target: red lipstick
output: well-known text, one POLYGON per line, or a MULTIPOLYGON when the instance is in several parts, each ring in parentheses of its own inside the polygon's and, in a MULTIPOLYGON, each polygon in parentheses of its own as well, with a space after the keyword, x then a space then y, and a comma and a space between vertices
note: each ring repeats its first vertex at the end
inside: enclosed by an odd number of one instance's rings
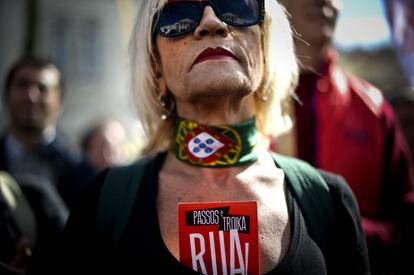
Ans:
POLYGON ((194 63, 195 64, 197 64, 207 60, 222 59, 237 59, 234 55, 234 54, 224 48, 218 47, 214 49, 210 48, 208 48, 202 52, 200 54, 196 59, 194 63))

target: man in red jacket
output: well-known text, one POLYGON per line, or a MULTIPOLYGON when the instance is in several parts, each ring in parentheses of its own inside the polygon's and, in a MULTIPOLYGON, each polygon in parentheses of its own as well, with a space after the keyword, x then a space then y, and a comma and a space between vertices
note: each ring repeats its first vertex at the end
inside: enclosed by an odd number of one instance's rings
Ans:
MULTIPOLYGON (((403 238, 414 222, 412 214, 414 202, 414 170, 410 154, 392 109, 378 89, 367 82, 341 69, 337 63, 337 55, 332 46, 332 39, 338 13, 338 0, 280 0, 290 14, 291 23, 296 33, 295 43, 298 59, 301 64, 301 73, 296 94, 298 99, 295 103, 296 127, 295 132, 295 155, 320 168, 343 175, 352 188, 359 202, 363 226, 366 234, 373 274, 389 274, 400 270, 405 251, 402 246, 403 238)), ((278 143, 275 150, 283 151, 283 145, 278 143)))

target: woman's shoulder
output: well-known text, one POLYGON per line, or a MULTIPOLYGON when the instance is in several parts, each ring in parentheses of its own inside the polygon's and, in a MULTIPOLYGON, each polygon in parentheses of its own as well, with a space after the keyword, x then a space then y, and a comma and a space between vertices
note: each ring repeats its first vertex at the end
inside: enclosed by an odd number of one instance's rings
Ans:
POLYGON ((87 224, 93 227, 93 223, 91 217, 97 216, 96 215, 97 208, 101 194, 101 191, 107 175, 109 169, 105 169, 96 175, 91 178, 88 182, 78 194, 70 210, 69 220, 66 225, 66 229, 69 227, 80 225, 86 226, 87 224))
POLYGON ((320 174, 329 187, 332 188, 340 190, 345 189, 349 189, 349 188, 345 180, 341 175, 334 173, 321 169, 317 169, 320 174))
POLYGON ((341 175, 329 172, 324 170, 318 169, 318 173, 319 172, 326 183, 329 189, 333 202, 342 209, 346 209, 348 213, 352 213, 353 216, 358 217, 360 216, 358 203, 354 194, 348 183, 346 181, 341 175))
POLYGON ((327 170, 318 169, 318 171, 328 186, 331 193, 343 196, 349 196, 355 199, 355 197, 353 192, 349 185, 344 178, 344 177, 338 174, 326 171, 327 170))
POLYGON ((147 170, 151 170, 158 169, 162 162, 165 156, 164 152, 154 156, 143 156, 131 163, 126 165, 115 167, 105 169, 90 179, 79 195, 75 208, 85 209, 86 208, 91 209, 98 207, 103 192, 119 192, 128 191, 128 183, 131 181, 130 176, 137 182, 138 177, 140 182, 147 170))
POLYGON ((104 169, 104 170, 100 172, 96 175, 91 178, 81 191, 78 197, 78 201, 77 204, 84 202, 93 203, 98 201, 100 194, 102 188, 109 170, 110 169, 104 169))
POLYGON ((364 232, 361 224, 361 220, 358 203, 353 192, 343 177, 337 174, 319 170, 319 172, 327 184, 333 201, 335 205, 335 223, 334 232, 331 236, 330 247, 331 273, 336 274, 369 274, 369 264, 368 255, 364 232), (344 257, 348 260, 348 264, 344 266, 343 261, 344 257))

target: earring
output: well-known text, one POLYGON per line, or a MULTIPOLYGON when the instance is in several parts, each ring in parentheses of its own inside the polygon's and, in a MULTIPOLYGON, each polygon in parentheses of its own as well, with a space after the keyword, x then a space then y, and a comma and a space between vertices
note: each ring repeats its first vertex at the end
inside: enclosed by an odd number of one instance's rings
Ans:
POLYGON ((258 97, 262 100, 260 101, 266 102, 268 99, 268 92, 264 93, 257 93, 258 97))
POLYGON ((175 108, 175 104, 173 98, 167 94, 168 95, 164 96, 161 95, 159 99, 160 100, 160 104, 164 110, 162 111, 164 112, 161 116, 162 121, 163 120, 167 120, 169 116, 173 113, 175 108))

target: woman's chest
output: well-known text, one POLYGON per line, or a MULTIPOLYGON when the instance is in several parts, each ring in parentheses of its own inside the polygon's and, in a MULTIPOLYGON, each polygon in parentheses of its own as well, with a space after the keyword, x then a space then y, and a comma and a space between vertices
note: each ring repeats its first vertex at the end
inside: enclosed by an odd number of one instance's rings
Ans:
POLYGON ((202 187, 190 189, 189 187, 181 189, 182 185, 174 192, 168 191, 165 195, 161 187, 159 191, 157 201, 157 213, 161 235, 166 246, 171 253, 175 258, 179 259, 179 245, 178 204, 184 202, 224 202, 229 201, 233 202, 248 201, 257 201, 257 206, 258 226, 259 248, 256 253, 259 253, 260 265, 263 272, 273 269, 280 261, 286 253, 290 240, 290 226, 285 196, 283 188, 258 186, 254 188, 246 188, 241 185, 237 188, 233 187, 225 187, 215 190, 209 190, 202 187))
MULTIPOLYGON (((276 190, 267 190, 268 199, 262 196, 258 198, 249 194, 240 199, 259 199, 264 201, 258 207, 260 224, 259 229, 261 274, 272 270, 272 274, 286 274, 287 270, 291 274, 326 274, 324 270, 324 262, 320 251, 315 243, 308 236, 302 216, 288 191, 281 195, 276 190), (266 203, 274 197, 278 200, 287 200, 289 212, 288 219, 285 213, 273 207, 287 208, 286 203, 280 206, 276 203, 272 204, 266 203)), ((177 195, 170 193, 169 200, 164 200, 170 204, 157 204, 157 196, 161 190, 154 189, 155 185, 151 182, 143 185, 129 223, 123 238, 120 260, 119 264, 140 270, 145 266, 153 270, 155 274, 167 274, 171 273, 184 274, 194 274, 190 269, 179 263, 178 228, 176 205, 177 195)), ((216 197, 202 196, 202 192, 187 190, 189 192, 212 201, 216 197)), ((193 197, 184 196, 179 196, 192 202, 193 197)), ((224 195, 223 199, 235 199, 230 195, 224 195)))

